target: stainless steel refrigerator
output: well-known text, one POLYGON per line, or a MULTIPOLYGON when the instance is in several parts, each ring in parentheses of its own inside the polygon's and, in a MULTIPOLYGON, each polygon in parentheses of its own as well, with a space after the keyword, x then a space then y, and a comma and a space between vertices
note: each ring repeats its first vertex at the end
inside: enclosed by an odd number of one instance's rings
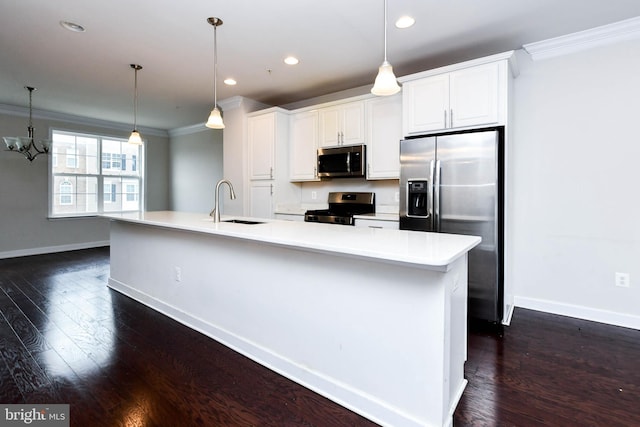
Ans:
POLYGON ((400 229, 482 236, 481 244, 470 251, 468 258, 469 303, 468 308, 470 318, 494 323, 500 325, 503 319, 504 284, 503 251, 504 231, 503 221, 504 128, 497 128, 425 136, 400 141, 400 229))

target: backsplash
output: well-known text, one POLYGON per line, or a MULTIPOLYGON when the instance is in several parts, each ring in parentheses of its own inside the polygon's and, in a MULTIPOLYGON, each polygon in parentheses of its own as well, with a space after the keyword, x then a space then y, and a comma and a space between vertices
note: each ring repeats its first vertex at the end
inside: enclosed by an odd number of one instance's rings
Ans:
POLYGON ((374 192, 376 197, 376 210, 379 212, 392 213, 397 212, 399 203, 396 199, 396 194, 399 190, 399 184, 398 180, 385 180, 375 181, 356 178, 346 178, 342 179, 334 179, 317 182, 307 182, 301 183, 301 204, 306 205, 315 205, 317 204, 326 206, 329 192, 374 192))

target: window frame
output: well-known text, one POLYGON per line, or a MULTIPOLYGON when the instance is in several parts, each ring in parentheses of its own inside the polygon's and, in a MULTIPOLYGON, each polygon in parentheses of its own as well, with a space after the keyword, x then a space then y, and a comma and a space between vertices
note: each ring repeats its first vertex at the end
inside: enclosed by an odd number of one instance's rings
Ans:
MULTIPOLYGON (((128 144, 127 138, 105 134, 81 132, 67 129, 55 128, 50 128, 49 137, 53 141, 55 134, 67 135, 77 138, 91 138, 97 141, 96 163, 97 173, 89 172, 85 169, 82 173, 64 172, 54 172, 61 163, 55 154, 48 156, 48 218, 54 219, 94 217, 106 214, 114 214, 132 212, 140 212, 144 210, 146 200, 144 192, 145 188, 144 163, 145 156, 144 145, 139 146, 137 153, 125 163, 121 157, 128 153, 109 153, 111 156, 109 168, 103 168, 103 149, 105 140, 128 144), (56 178, 66 178, 70 177, 72 188, 76 189, 78 184, 74 182, 76 178, 89 179, 96 178, 96 212, 55 212, 55 206, 69 206, 68 204, 62 204, 59 199, 56 204, 56 198, 61 197, 60 191, 56 191, 56 178), (104 187, 105 183, 111 184, 108 180, 115 178, 121 181, 120 210, 105 210, 105 194, 104 187), (125 190, 126 183, 131 180, 136 181, 138 190, 137 199, 137 209, 124 209, 126 205, 133 202, 128 199, 129 195, 125 190), (121 167, 130 163, 133 169, 125 174, 121 167), (118 167, 114 169, 114 158, 118 167)), ((77 201, 75 191, 71 191, 72 205, 77 201)), ((81 169, 78 164, 78 158, 76 157, 74 166, 69 169, 81 169)), ((61 164, 67 164, 67 160, 63 159, 61 164)), ((53 142, 52 146, 52 153, 55 152, 53 142)), ((111 197, 108 203, 113 203, 111 197)), ((73 151, 77 154, 77 147, 73 151)))

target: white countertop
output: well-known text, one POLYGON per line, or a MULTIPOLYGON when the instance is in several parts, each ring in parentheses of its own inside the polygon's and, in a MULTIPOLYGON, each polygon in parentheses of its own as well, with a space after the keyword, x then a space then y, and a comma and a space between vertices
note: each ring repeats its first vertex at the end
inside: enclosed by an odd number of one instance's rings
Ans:
MULTIPOLYGON (((265 223, 251 225, 225 222, 215 223, 207 214, 167 211, 154 211, 150 212, 103 215, 109 219, 237 238, 257 241, 314 251, 330 252, 353 256, 378 259, 382 261, 416 265, 431 269, 446 271, 448 265, 480 243, 481 237, 412 231, 354 227, 330 224, 299 222, 277 220, 254 219, 265 223)), ((243 219, 252 219, 248 218, 223 216, 222 221, 234 218, 243 219)))

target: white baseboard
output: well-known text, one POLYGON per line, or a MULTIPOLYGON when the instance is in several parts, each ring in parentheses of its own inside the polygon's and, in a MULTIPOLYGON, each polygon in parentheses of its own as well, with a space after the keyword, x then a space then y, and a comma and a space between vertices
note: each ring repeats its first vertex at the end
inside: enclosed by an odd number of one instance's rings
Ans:
POLYGON ((598 309, 544 300, 515 296, 515 306, 523 308, 546 312, 561 315, 623 327, 640 330, 640 316, 619 313, 598 309))
POLYGON ((32 248, 20 250, 0 252, 0 259, 12 258, 26 256, 37 255, 77 250, 100 247, 109 246, 110 244, 109 240, 102 241, 79 243, 64 245, 44 247, 32 248))

